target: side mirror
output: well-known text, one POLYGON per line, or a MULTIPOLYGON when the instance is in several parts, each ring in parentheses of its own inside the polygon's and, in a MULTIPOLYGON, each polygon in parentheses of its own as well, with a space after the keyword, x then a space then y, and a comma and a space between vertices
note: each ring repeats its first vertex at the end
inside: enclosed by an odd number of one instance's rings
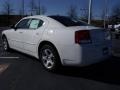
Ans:
POLYGON ((11 25, 10 27, 16 31, 17 27, 16 29, 15 25, 11 25))
POLYGON ((10 28, 14 28, 15 26, 14 25, 10 25, 10 28))

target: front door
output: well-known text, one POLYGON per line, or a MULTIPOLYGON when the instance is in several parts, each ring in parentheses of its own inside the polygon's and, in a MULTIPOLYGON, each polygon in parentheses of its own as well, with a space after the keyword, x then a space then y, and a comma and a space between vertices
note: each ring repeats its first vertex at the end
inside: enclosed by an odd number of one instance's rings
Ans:
POLYGON ((45 26, 43 25, 43 21, 39 19, 35 19, 33 18, 30 23, 29 25, 29 29, 28 30, 24 30, 23 35, 24 35, 23 38, 24 38, 23 41, 24 45, 22 46, 24 46, 24 50, 28 52, 32 53, 36 52, 36 48, 37 44, 41 38, 42 36, 43 30, 44 32, 45 26))
POLYGON ((22 48, 23 50, 23 38, 24 40, 23 36, 24 38, 23 34, 24 36, 23 32, 29 29, 29 27, 30 19, 24 19, 20 21, 15 27, 16 28, 13 33, 13 41, 14 47, 13 48, 21 50, 22 48))

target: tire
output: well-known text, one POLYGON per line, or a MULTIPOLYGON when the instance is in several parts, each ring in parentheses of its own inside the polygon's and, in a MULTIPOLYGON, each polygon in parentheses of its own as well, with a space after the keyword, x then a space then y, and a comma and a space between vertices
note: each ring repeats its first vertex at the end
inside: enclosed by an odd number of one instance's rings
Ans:
POLYGON ((55 48, 51 45, 46 45, 42 46, 42 48, 40 49, 40 53, 39 54, 40 58, 39 58, 42 64, 42 65, 46 70, 54 72, 57 70, 59 69, 57 68, 59 68, 61 64, 60 63, 60 59, 58 53, 55 48))
POLYGON ((9 51, 10 50, 7 38, 4 36, 3 35, 2 42, 3 48, 5 51, 9 51))

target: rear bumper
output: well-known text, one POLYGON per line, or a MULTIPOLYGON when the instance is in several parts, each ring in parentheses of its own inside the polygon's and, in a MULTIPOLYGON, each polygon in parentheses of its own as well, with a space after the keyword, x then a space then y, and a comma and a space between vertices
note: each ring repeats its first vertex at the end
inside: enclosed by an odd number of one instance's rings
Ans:
POLYGON ((65 52, 67 55, 68 56, 64 59, 63 60, 63 65, 74 66, 85 66, 97 63, 105 60, 111 57, 112 55, 111 47, 111 43, 106 43, 104 44, 88 45, 75 45, 75 47, 73 47, 73 46, 65 51, 65 52), (69 52, 71 52, 73 53, 69 55, 69 52))

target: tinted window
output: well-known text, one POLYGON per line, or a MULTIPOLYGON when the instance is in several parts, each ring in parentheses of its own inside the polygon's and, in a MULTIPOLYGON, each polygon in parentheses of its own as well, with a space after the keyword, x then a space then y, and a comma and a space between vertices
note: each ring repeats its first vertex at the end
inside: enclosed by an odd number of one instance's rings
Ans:
POLYGON ((59 22, 65 26, 69 26, 67 27, 72 26, 87 26, 89 25, 81 21, 69 18, 70 17, 62 16, 48 16, 51 18, 59 22))
POLYGON ((15 26, 18 28, 24 29, 28 29, 29 27, 30 19, 25 19, 21 21, 15 26))

